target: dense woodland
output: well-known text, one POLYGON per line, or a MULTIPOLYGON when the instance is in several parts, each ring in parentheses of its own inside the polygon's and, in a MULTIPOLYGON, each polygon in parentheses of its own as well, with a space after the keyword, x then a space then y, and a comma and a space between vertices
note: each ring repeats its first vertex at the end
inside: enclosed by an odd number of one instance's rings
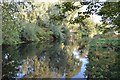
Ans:
MULTIPOLYGON (((86 73, 90 78, 119 78, 120 76, 120 64, 119 66, 120 60, 120 30, 120 1, 118 2, 86 2, 65 2, 59 1, 55 3, 47 2, 37 2, 33 0, 28 2, 27 1, 23 2, 4 2, 4 0, 1 4, 2 10, 2 43, 3 47, 7 45, 13 45, 13 48, 16 44, 18 45, 24 43, 30 43, 39 42, 44 45, 44 43, 48 43, 49 47, 53 48, 49 45, 50 41, 51 43, 56 41, 65 45, 67 45, 70 39, 71 42, 77 41, 78 44, 83 46, 78 47, 81 49, 86 48, 88 49, 88 54, 89 64, 87 64, 87 68, 86 73), (102 19, 100 23, 96 23, 92 20, 91 16, 95 14, 98 15, 102 17, 102 19), (82 12, 82 7, 85 7, 83 6, 87 6, 86 10, 82 12)), ((53 49, 56 47, 56 54, 60 50, 61 52, 62 53, 66 54, 66 50, 61 50, 60 49, 55 46, 53 49)), ((55 54, 50 53, 53 55, 50 57, 54 57, 55 54)), ((16 55, 17 53, 19 51, 16 51, 16 55)), ((10 50, 9 48, 6 50, 10 50)), ((48 52, 51 50, 47 50, 48 52)), ((63 57, 62 55, 59 57, 63 57)), ((71 65, 73 65, 72 63, 71 61, 71 65)), ((61 73, 60 70, 59 73, 61 73)), ((63 62, 65 61, 60 61, 63 62)))
POLYGON ((30 2, 3 2, 2 5, 2 28, 3 26, 2 30, 3 44, 17 44, 25 42, 41 41, 52 40, 52 41, 56 40, 65 41, 69 36, 69 31, 70 29, 75 31, 79 37, 77 38, 83 38, 83 36, 93 37, 95 35, 102 33, 111 33, 115 31, 119 32, 120 31, 119 18, 120 17, 119 12, 119 2, 115 2, 111 3, 111 2, 102 3, 88 2, 59 2, 55 4, 47 2, 47 3, 42 2, 38 3, 32 1, 30 2), (90 15, 92 15, 93 14, 97 14, 102 16, 102 24, 97 24, 93 23, 93 21, 89 19, 90 15), (84 5, 88 5, 87 10, 86 12, 82 12, 80 11, 81 9, 84 5), (99 9, 100 7, 100 11, 99 9))

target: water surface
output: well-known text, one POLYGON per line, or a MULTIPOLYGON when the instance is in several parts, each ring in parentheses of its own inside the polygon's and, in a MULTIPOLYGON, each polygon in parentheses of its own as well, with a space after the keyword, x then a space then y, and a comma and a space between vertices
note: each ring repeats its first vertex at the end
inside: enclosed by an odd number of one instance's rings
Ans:
POLYGON ((86 65, 88 62, 87 58, 82 56, 84 54, 83 52, 84 50, 78 48, 81 46, 76 43, 70 43, 67 45, 66 45, 63 43, 57 42, 53 42, 55 43, 33 43, 17 45, 5 46, 4 44, 3 49, 2 55, 3 53, 2 60, 3 58, 2 69, 3 72, 2 77, 5 78, 5 77, 12 78, 72 78, 86 78, 87 76, 85 75, 86 65))

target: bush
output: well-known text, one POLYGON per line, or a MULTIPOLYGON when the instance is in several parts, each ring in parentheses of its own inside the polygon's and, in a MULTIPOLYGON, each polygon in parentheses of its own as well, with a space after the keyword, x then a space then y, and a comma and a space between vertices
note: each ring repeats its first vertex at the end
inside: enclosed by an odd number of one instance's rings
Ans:
POLYGON ((2 36, 3 40, 3 44, 19 44, 17 43, 21 42, 19 37, 20 33, 19 35, 19 30, 12 29, 6 28, 6 31, 5 29, 1 32, 3 33, 2 36))
MULTIPOLYGON (((119 73, 120 69, 119 66, 120 68, 119 63, 119 55, 120 57, 119 52, 120 48, 119 46, 120 40, 118 39, 114 39, 108 38, 110 39, 103 38, 105 39, 101 38, 99 39, 94 39, 89 45, 89 51, 88 55, 89 63, 87 66, 86 74, 89 75, 89 78, 102 78, 109 79, 116 78, 116 79, 120 77, 119 73)), ((106 37, 108 37, 107 35, 106 37)))
POLYGON ((50 36, 50 34, 52 34, 53 33, 44 28, 39 28, 38 26, 32 24, 23 28, 23 30, 21 31, 21 39, 22 39, 22 41, 24 41, 24 42, 33 42, 33 41, 48 40, 50 36), (32 26, 31 26, 32 25, 32 26))
POLYGON ((20 33, 21 25, 20 27, 18 19, 13 17, 14 12, 15 14, 16 7, 15 9, 16 6, 12 4, 4 3, 3 2, 2 9, 2 36, 3 40, 2 44, 16 44, 20 42, 20 37, 19 39, 20 33))
POLYGON ((57 28, 54 24, 54 26, 51 26, 50 28, 53 33, 53 36, 55 36, 55 39, 62 40, 64 39, 64 36, 62 35, 64 35, 61 31, 61 29, 58 25, 57 28))
POLYGON ((69 39, 69 29, 68 31, 67 27, 56 25, 58 26, 54 25, 50 27, 50 30, 53 32, 54 40, 62 41, 63 43, 68 37, 69 39))
POLYGON ((36 34, 37 33, 37 29, 36 28, 38 27, 32 26, 27 26, 24 28, 23 29, 21 33, 21 37, 23 38, 20 38, 24 41, 39 41, 39 40, 36 34))

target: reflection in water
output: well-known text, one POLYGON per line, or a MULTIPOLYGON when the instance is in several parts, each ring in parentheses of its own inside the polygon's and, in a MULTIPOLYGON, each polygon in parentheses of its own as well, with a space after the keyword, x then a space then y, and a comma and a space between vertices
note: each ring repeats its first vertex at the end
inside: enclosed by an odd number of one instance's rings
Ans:
POLYGON ((86 65, 88 61, 87 62, 86 58, 80 58, 81 50, 76 50, 78 49, 78 45, 74 45, 68 44, 70 45, 65 45, 62 43, 57 42, 55 43, 37 43, 25 44, 17 45, 7 46, 3 46, 3 59, 2 68, 3 72, 2 77, 5 78, 5 77, 12 78, 14 77, 19 78, 73 78, 71 77, 79 78, 83 77, 85 70, 86 65))
POLYGON ((73 55, 74 55, 76 59, 80 59, 80 54, 81 50, 76 50, 78 49, 74 48, 73 55))
POLYGON ((87 76, 85 76, 86 66, 87 62, 88 64, 88 59, 86 58, 80 58, 80 59, 82 62, 81 70, 80 71, 77 75, 73 76, 73 78, 87 78, 87 76))

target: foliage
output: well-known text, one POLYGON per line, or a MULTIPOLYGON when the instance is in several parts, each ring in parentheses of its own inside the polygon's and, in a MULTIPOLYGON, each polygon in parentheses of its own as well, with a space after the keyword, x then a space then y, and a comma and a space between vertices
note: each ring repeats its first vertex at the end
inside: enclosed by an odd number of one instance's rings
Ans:
POLYGON ((118 63, 119 59, 119 50, 117 49, 120 49, 120 40, 118 39, 109 39, 101 38, 103 39, 99 38, 101 39, 95 39, 91 42, 89 46, 90 46, 89 51, 88 57, 89 59, 89 64, 87 66, 87 70, 86 74, 87 74, 89 78, 103 78, 108 79, 117 78, 115 79, 119 78, 119 61, 118 63))
POLYGON ((89 18, 84 20, 80 23, 79 24, 79 25, 76 29, 77 32, 76 33, 77 40, 76 40, 79 44, 84 43, 84 45, 87 45, 87 43, 89 40, 89 39, 93 38, 94 35, 97 34, 98 30, 97 32, 97 28, 95 28, 96 26, 94 22, 92 20, 91 22, 91 18, 90 20, 89 18))
POLYGON ((3 4, 2 8, 3 12, 2 15, 3 13, 2 18, 2 28, 3 26, 2 30, 3 44, 16 44, 20 42, 20 37, 19 39, 21 27, 18 21, 19 20, 15 18, 16 14, 15 16, 16 9, 17 11, 16 5, 11 3, 12 4, 4 3, 3 4))
POLYGON ((37 34, 37 30, 40 30, 38 29, 40 28, 36 29, 36 27, 34 26, 28 26, 30 25, 26 26, 25 29, 24 27, 21 33, 21 37, 26 39, 26 41, 38 41, 39 40, 36 34, 37 34))
MULTIPOLYGON (((23 77, 26 78, 42 78, 40 77, 49 78, 53 78, 54 73, 57 73, 56 77, 60 78, 65 72, 67 75, 66 77, 70 78, 76 74, 80 70, 81 62, 75 59, 75 57, 71 55, 73 53, 68 54, 67 50, 66 48, 68 47, 61 48, 61 43, 57 42, 52 43, 46 42, 48 43, 37 43, 23 44, 12 46, 3 46, 4 48, 2 54, 3 61, 2 65, 3 73, 2 77, 4 78, 20 77, 16 75, 19 73, 22 73, 27 74, 23 77), (22 70, 19 69, 19 66, 22 66, 22 70), (31 69, 32 68, 33 68, 33 72, 30 73, 31 69), (7 60, 6 55, 8 55, 8 59, 7 60)), ((69 49, 73 48, 72 46, 71 48, 67 48, 69 49)))
POLYGON ((8 79, 13 77, 13 75, 14 77, 17 72, 15 68, 15 66, 17 66, 21 64, 21 62, 20 62, 22 58, 19 53, 19 49, 18 51, 19 46, 14 45, 8 46, 10 47, 3 45, 1 46, 5 48, 2 48, 2 79, 7 78, 8 78, 8 79))
POLYGON ((55 41, 56 40, 64 42, 68 37, 69 39, 69 31, 66 26, 61 27, 60 25, 55 25, 57 26, 54 25, 50 27, 50 30, 54 33, 52 34, 55 41))
MULTIPOLYGON (((76 46, 80 48, 78 49, 83 49, 87 48, 87 46, 89 39, 94 37, 89 44, 89 55, 88 53, 89 63, 87 68, 87 72, 86 74, 91 78, 113 78, 120 77, 119 67, 120 55, 119 56, 120 48, 120 44, 119 35, 115 35, 110 33, 108 34, 104 34, 109 32, 120 31, 120 14, 119 16, 120 9, 117 7, 120 7, 119 2, 115 3, 111 3, 107 2, 103 3, 91 2, 59 2, 54 4, 50 3, 35 3, 34 1, 30 2, 13 2, 13 1, 9 3, 7 2, 3 2, 2 7, 3 12, 2 17, 2 30, 3 44, 16 44, 23 42, 42 42, 38 44, 36 43, 26 44, 28 45, 22 44, 17 47, 15 45, 7 46, 8 47, 2 46, 4 47, 3 52, 3 77, 11 77, 15 76, 16 72, 15 67, 16 67, 22 63, 21 59, 26 60, 24 64, 21 65, 25 68, 24 69, 26 75, 29 70, 27 67, 31 64, 34 69, 34 75, 29 74, 25 77, 46 77, 46 72, 48 77, 49 76, 53 76, 52 74, 57 71, 59 78, 66 70, 66 77, 70 77, 77 73, 79 71, 81 64, 79 65, 80 62, 75 59, 74 56, 71 55, 72 53, 73 46, 64 46, 67 44, 69 37, 73 35, 73 39, 77 41, 80 46, 76 46), (98 23, 97 25, 89 19, 90 15, 90 14, 94 14, 96 13, 102 16, 103 20, 103 24, 99 25, 98 23), (86 12, 81 12, 81 8, 85 5, 89 6, 88 7, 88 11, 86 12), (48 44, 44 42, 47 41, 54 41, 54 44, 48 44), (55 43, 55 41, 63 42, 61 44, 59 43, 55 43), (8 59, 6 59, 6 55, 8 55, 8 59), (6 71, 7 67, 10 70, 6 71), (102 32, 102 35, 98 34, 102 32), (101 8, 100 10, 99 12, 99 8, 101 8), (114 38, 116 39, 111 39, 114 38), (10 48, 13 47, 12 49, 10 48)), ((70 43, 73 45, 74 41, 70 43)))
POLYGON ((64 40, 63 41, 66 45, 67 43, 66 42, 70 41, 68 39, 70 38, 70 34, 69 29, 65 26, 64 25, 61 29, 61 31, 63 34, 64 40))
POLYGON ((109 24, 113 27, 110 27, 112 30, 120 32, 120 22, 119 24, 120 20, 120 14, 119 16, 120 8, 119 10, 120 5, 120 1, 118 2, 111 2, 113 3, 109 2, 104 3, 104 4, 99 13, 98 14, 102 16, 103 16, 103 23, 108 24, 109 24))
POLYGON ((91 14, 97 14, 101 16, 102 16, 102 20, 103 24, 101 25, 104 25, 99 27, 103 27, 102 28, 103 32, 102 30, 103 34, 109 32, 113 31, 117 31, 119 34, 120 30, 120 22, 119 24, 120 20, 119 18, 120 18, 119 12, 120 12, 119 6, 120 8, 120 1, 117 2, 98 2, 100 3, 96 2, 92 2, 88 5, 87 9, 87 13, 88 12, 91 14), (110 27, 105 27, 108 26, 110 27))
MULTIPOLYGON (((6 25, 2 25, 6 27, 3 28, 3 44, 10 44, 19 43, 25 41, 23 42, 35 41, 39 41, 44 39, 48 39, 46 38, 51 36, 48 35, 51 34, 51 30, 52 31, 54 38, 59 39, 57 40, 65 41, 69 36, 69 31, 68 29, 71 24, 73 24, 73 26, 76 22, 77 24, 82 23, 83 20, 88 17, 88 13, 84 12, 85 13, 80 12, 81 8, 85 4, 78 2, 59 2, 54 4, 50 3, 36 3, 35 1, 25 2, 15 2, 11 1, 10 3, 4 2, 3 8, 4 7, 8 7, 11 9, 10 14, 7 13, 10 13, 8 12, 7 8, 4 9, 4 12, 3 18, 4 18, 5 14, 8 14, 7 16, 10 17, 11 17, 12 20, 10 22, 12 27, 16 28, 15 30, 11 28, 12 31, 9 31, 8 28, 10 28, 6 25), (48 28, 45 30, 41 28, 43 28, 48 28), (47 30, 48 32, 43 32, 47 30), (10 7, 13 6, 14 6, 14 8, 10 7), (9 34, 7 33, 9 32, 11 34, 9 34), (12 5, 11 6, 7 6, 10 5, 12 5), (76 17, 74 16, 77 15, 76 17), (6 11, 5 13, 5 9, 6 11), (12 21, 13 19, 13 23, 12 21), (25 22, 25 26, 24 24, 25 22), (44 34, 46 33, 46 35, 44 34), (15 26, 12 26, 13 25, 15 26)), ((3 19, 4 22, 4 23, 9 25, 10 24, 9 21, 4 21, 7 20, 7 19, 3 19)), ((85 27, 81 27, 86 30, 85 27)))
POLYGON ((56 26, 51 26, 51 32, 52 30, 54 37, 55 35, 55 38, 60 40, 64 39, 63 34, 61 31, 61 28, 59 26, 55 27, 56 26))
POLYGON ((43 44, 39 43, 30 43, 32 44, 28 44, 14 45, 8 45, 10 46, 3 45, 2 48, 3 46, 2 53, 2 61, 3 59, 2 64, 2 79, 6 78, 10 79, 11 78, 16 77, 17 74, 19 70, 19 68, 17 68, 18 66, 24 64, 24 60, 28 58, 32 58, 36 55, 41 55, 39 54, 43 51, 42 50, 49 48, 50 48, 49 42, 48 44, 47 42, 45 46, 44 44, 46 43, 43 44))
POLYGON ((44 28, 40 28, 37 26, 33 24, 30 24, 30 23, 26 25, 24 29, 23 27, 23 30, 21 32, 21 37, 22 41, 28 42, 30 41, 34 41, 47 40, 45 41, 49 40, 49 38, 52 33, 53 32, 51 32, 44 28))
MULTIPOLYGON (((21 42, 27 42, 34 41, 38 41, 47 39, 48 41, 50 38, 50 36, 53 32, 53 34, 56 38, 57 39, 61 40, 65 40, 65 38, 67 38, 68 33, 67 27, 62 29, 61 28, 65 26, 63 26, 58 24, 59 22, 53 21, 51 24, 49 21, 49 16, 50 16, 47 11, 48 11, 49 8, 51 8, 48 3, 40 3, 41 5, 40 7, 39 4, 35 3, 35 5, 30 2, 31 3, 27 2, 26 3, 24 2, 13 2, 7 3, 6 1, 2 7, 3 7, 3 13, 6 13, 4 14, 3 15, 3 44, 17 44, 21 42), (47 10, 43 10, 44 7, 47 10), (61 26, 62 27, 57 27, 57 26, 61 26), (56 26, 55 23, 57 23, 57 24, 56 26), (64 31, 66 31, 67 29, 67 32, 64 31), (42 7, 42 11, 41 9, 42 7), (62 32, 63 30, 63 34, 62 32), (46 14, 43 14, 44 13, 46 14), (7 16, 9 17, 6 17, 7 16)), ((50 22, 51 20, 53 18, 50 18, 50 22)), ((53 14, 52 12, 51 14, 53 14)))

